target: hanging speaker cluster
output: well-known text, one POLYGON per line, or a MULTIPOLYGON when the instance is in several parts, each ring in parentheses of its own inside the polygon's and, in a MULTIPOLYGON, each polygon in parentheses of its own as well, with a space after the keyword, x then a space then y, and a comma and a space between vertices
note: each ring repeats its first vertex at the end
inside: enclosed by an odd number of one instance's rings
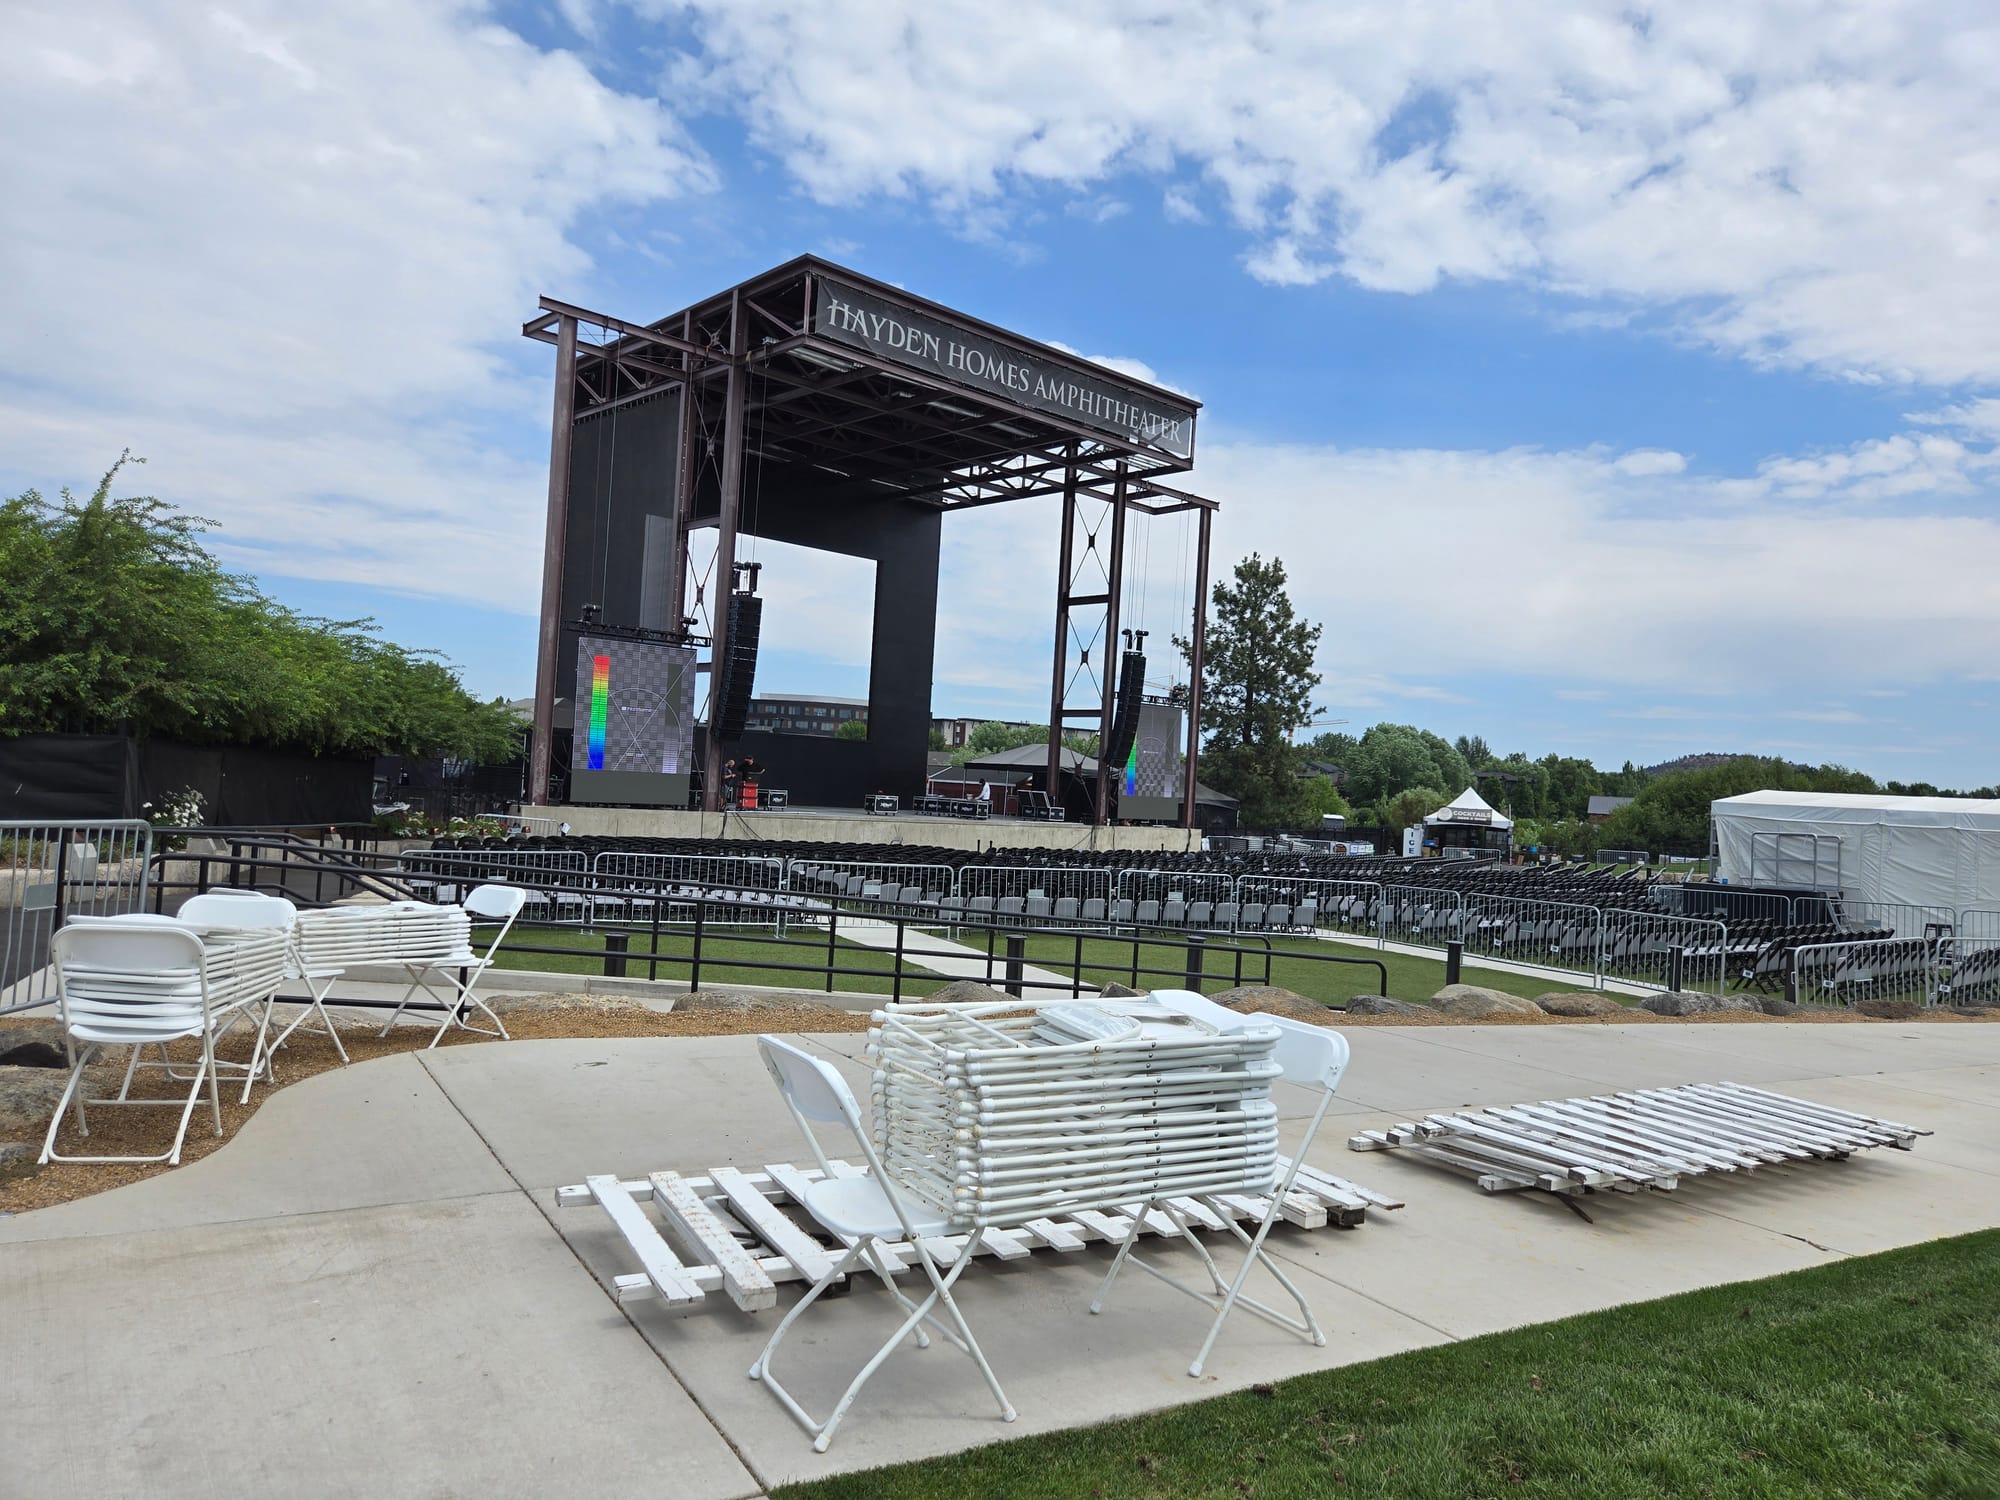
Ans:
POLYGON ((744 733, 752 697, 760 634, 762 599, 757 595, 738 592, 729 597, 726 649, 716 668, 719 674, 717 688, 720 706, 717 724, 718 737, 724 741, 735 741, 744 733))
POLYGON ((1143 694, 1146 658, 1142 652, 1127 649, 1122 655, 1116 691, 1111 740, 1105 751, 1105 760, 1115 777, 1121 775, 1135 742, 1143 694))

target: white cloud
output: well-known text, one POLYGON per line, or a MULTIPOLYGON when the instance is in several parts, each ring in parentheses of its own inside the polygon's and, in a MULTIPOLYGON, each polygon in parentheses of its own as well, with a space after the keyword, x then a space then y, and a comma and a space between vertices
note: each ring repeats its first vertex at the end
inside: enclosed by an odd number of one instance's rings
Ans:
POLYGON ((1990 274, 2000 223, 2000 31, 1980 0, 1694 0, 1636 7, 1470 6, 1450 0, 1133 3, 1129 0, 924 1, 630 0, 639 10, 695 15, 713 96, 740 98, 755 134, 817 198, 836 203, 878 194, 932 198, 949 218, 976 218, 988 234, 1017 186, 1090 193, 1126 172, 1165 178, 1168 217, 1189 216, 1188 171, 1201 173, 1243 235, 1251 274, 1285 285, 1343 275, 1367 287, 1417 293, 1445 278, 1518 280, 1590 300, 1671 307, 1685 330, 1754 359, 1801 363, 1851 378, 1958 382, 2000 379, 2000 281, 1990 274))
POLYGON ((142 485, 223 520, 232 558, 264 568, 514 605, 535 595, 543 470, 489 443, 485 427, 546 425, 546 383, 517 376, 518 325, 542 289, 582 278, 589 260, 567 236, 578 215, 608 200, 643 200, 706 187, 710 169, 657 104, 607 90, 571 55, 541 52, 492 22, 483 5, 434 0, 331 9, 253 1, 219 9, 128 4, 13 6, 0 78, 13 118, 36 123, 0 137, 0 192, 11 207, 0 272, 11 298, 0 410, 9 471, 23 479, 88 481, 126 444, 151 459, 142 485))

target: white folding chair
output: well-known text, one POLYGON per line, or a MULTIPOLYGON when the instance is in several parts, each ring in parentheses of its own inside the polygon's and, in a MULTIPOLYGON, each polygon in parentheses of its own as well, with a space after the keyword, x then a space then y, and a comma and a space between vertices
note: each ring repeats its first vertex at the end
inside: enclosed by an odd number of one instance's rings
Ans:
MULTIPOLYGON (((298 912, 288 899, 252 891, 214 889, 189 897, 177 912, 177 920, 202 929, 251 930, 274 929, 286 934, 285 978, 298 978, 301 974, 293 940, 298 912)), ((241 1102, 247 1102, 254 1082, 260 1074, 272 1083, 271 1057, 314 1007, 310 1005, 274 1040, 268 1038, 275 998, 275 993, 265 1001, 258 1019, 257 1039, 246 1074, 241 1102)), ((322 1008, 321 1015, 330 1036, 333 1029, 322 1008)))
POLYGON ((466 926, 462 934, 455 932, 441 948, 395 957, 412 974, 412 981, 380 1035, 387 1035, 419 989, 444 1003, 445 1017, 426 1049, 436 1047, 453 1024, 465 1030, 507 1039, 509 1034, 497 1014, 474 991, 527 900, 528 892, 518 887, 488 883, 472 889, 458 908, 395 907, 388 914, 390 922, 421 930, 417 942, 427 944, 436 935, 431 926, 443 912, 464 917, 466 926), (483 955, 472 950, 468 926, 481 922, 499 922, 499 927, 483 955), (464 1017, 468 1006, 484 1012, 493 1023, 492 1028, 471 1026, 464 1017), (431 977, 440 977, 452 988, 450 994, 432 987, 431 977))
POLYGON ((223 1133, 219 1099, 219 1073, 224 1067, 244 1067, 247 1078, 255 1078, 254 1064, 219 1063, 214 1054, 215 1040, 265 1000, 283 966, 279 945, 253 959, 234 996, 219 996, 213 991, 204 943, 192 929, 171 919, 133 920, 78 918, 52 938, 59 1009, 72 1069, 49 1129, 39 1161, 178 1163, 190 1120, 204 1083, 208 1085, 217 1136, 223 1133), (88 1136, 87 1105, 182 1108, 170 1150, 155 1156, 80 1156, 57 1153, 55 1143, 62 1120, 73 1103, 82 1135, 88 1136), (186 1099, 131 1099, 129 1093, 144 1047, 159 1046, 162 1060, 143 1066, 164 1069, 170 1077, 192 1079, 186 1099), (124 1045, 133 1049, 118 1095, 92 1099, 84 1091, 84 1072, 103 1047, 124 1045), (191 1075, 176 1073, 167 1059, 166 1044, 191 1037, 201 1040, 201 1061, 191 1075))
POLYGON ((865 1383, 907 1335, 914 1334, 919 1349, 929 1345, 925 1322, 974 1360, 999 1406, 1005 1422, 1017 1417, 952 1295, 952 1285, 975 1258, 968 1242, 946 1272, 941 1272, 925 1240, 948 1233, 949 1220, 921 1207, 914 1213, 883 1168, 851 1092, 835 1067, 767 1034, 758 1038, 762 1057, 824 1175, 808 1187, 803 1206, 817 1222, 849 1248, 785 1316, 750 1369, 749 1378, 763 1382, 813 1439, 814 1451, 823 1453, 865 1383), (827 1289, 864 1258, 908 1316, 854 1377, 824 1423, 815 1420, 772 1374, 771 1361, 779 1345, 796 1321, 827 1289), (836 1177, 810 1126, 812 1122, 845 1124, 859 1144, 870 1169, 865 1177, 836 1177), (889 1254, 913 1254, 931 1284, 931 1293, 920 1304, 905 1296, 892 1279, 889 1254), (933 1314, 940 1304, 950 1319, 949 1328, 933 1314), (903 1245, 893 1252, 882 1248, 900 1241, 903 1245))
POLYGON ((1201 1257, 1213 1287, 1208 1292, 1192 1287, 1131 1252, 1150 1204, 1134 1212, 1130 1228, 1089 1311, 1098 1314, 1127 1260, 1215 1311, 1206 1336, 1188 1372, 1198 1378, 1228 1315, 1239 1305, 1278 1325, 1306 1335, 1318 1347, 1327 1342, 1304 1295, 1264 1250, 1264 1244, 1330 1106, 1350 1055, 1346 1039, 1336 1031, 1285 1017, 1233 1012, 1191 991, 1155 991, 1152 998, 1184 1014, 1228 1030, 1252 1024, 1277 1026, 1281 1033, 1274 1055, 1285 1081, 1320 1091, 1320 1100, 1291 1159, 1291 1166, 1274 1185, 1264 1217, 1251 1235, 1220 1205, 1209 1205, 1245 1248, 1244 1260, 1234 1279, 1226 1282, 1208 1249, 1169 1204, 1157 1204, 1201 1257), (1242 1292, 1251 1270, 1260 1263, 1293 1300, 1302 1316, 1295 1319, 1242 1292))

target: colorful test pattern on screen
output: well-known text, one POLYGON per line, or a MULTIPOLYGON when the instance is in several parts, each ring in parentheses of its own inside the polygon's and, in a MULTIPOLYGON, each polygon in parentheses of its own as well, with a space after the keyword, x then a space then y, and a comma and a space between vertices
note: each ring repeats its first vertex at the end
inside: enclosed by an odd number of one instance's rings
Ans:
POLYGON ((587 741, 588 768, 594 770, 604 769, 610 690, 611 661, 607 655, 593 655, 592 666, 587 741))
POLYGON ((692 760, 695 671, 693 648, 659 642, 582 636, 576 654, 571 767, 576 771, 685 774, 692 760))

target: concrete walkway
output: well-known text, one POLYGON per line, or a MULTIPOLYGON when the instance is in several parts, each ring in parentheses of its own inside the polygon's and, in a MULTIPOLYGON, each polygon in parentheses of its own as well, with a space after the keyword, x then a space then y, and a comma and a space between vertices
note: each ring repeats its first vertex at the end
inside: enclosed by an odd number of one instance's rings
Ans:
MULTIPOLYGON (((999 986, 1004 980, 1004 958, 990 958, 985 950, 947 938, 934 931, 909 930, 905 938, 903 952, 908 966, 918 966, 951 979, 971 979, 999 986)), ((849 941, 881 951, 894 951, 897 942, 896 927, 893 923, 842 918, 838 934, 849 941)), ((1074 988, 1074 977, 1023 963, 1023 979, 1037 984, 1057 986, 1065 990, 1074 988)), ((1084 985, 1084 994, 1096 994, 1095 982, 1084 985)))
MULTIPOLYGON (((963 1304, 1021 1415, 1000 1423, 968 1361, 943 1344, 890 1359, 824 1458, 745 1372, 772 1320, 719 1307, 677 1318, 652 1301, 617 1307, 600 1285, 634 1267, 601 1211, 554 1208, 551 1190, 589 1175, 798 1161, 804 1152, 746 1037, 548 1041, 461 1047, 364 1063, 282 1090, 224 1150, 173 1173, 100 1196, 0 1221, 0 1318, 10 1357, 0 1363, 0 1409, 10 1413, 0 1489, 11 1500, 74 1494, 358 1496, 387 1495, 745 1497, 786 1481, 1117 1417, 1305 1371, 1701 1286, 1771 1274, 2000 1223, 2000 1026, 1856 1025, 1353 1029, 1354 1063, 1311 1160, 1408 1201, 1351 1232, 1278 1230, 1273 1242, 1312 1298, 1330 1339, 1323 1350, 1252 1318, 1233 1319, 1203 1381, 1182 1373, 1201 1332, 1200 1311, 1145 1277, 1126 1277, 1103 1317, 1084 1312, 1107 1258, 1101 1250, 974 1267, 961 1283, 963 1304), (1674 1194, 1593 1198, 1590 1224, 1543 1197, 1486 1196, 1465 1178, 1395 1156, 1349 1154, 1346 1135, 1432 1110, 1720 1078, 1765 1085, 1936 1130, 1917 1147, 1691 1185, 1674 1194)), ((790 1380, 820 1408, 890 1325, 886 1296, 865 1285, 816 1309, 787 1348, 790 1380)), ((864 1085, 860 1034, 805 1039, 864 1085)), ((1285 1089, 1280 1106, 1295 1133, 1310 1099, 1285 1089)))

